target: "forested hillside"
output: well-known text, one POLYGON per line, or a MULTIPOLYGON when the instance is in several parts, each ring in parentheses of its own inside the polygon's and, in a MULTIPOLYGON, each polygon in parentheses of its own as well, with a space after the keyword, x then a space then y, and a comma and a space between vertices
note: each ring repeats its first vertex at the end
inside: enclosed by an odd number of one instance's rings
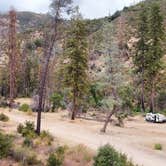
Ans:
POLYGON ((0 113, 0 146, 4 148, 2 154, 0 148, 0 163, 9 164, 13 162, 17 164, 31 165, 66 166, 116 166, 116 163, 123 166, 133 166, 137 164, 148 166, 153 166, 155 160, 163 166, 166 146, 165 141, 165 124, 158 125, 146 122, 162 123, 166 123, 166 25, 166 0, 145 0, 116 12, 112 15, 96 19, 84 19, 79 11, 79 8, 73 7, 72 0, 52 0, 50 6, 50 11, 46 14, 40 14, 27 11, 21 12, 11 9, 8 13, 0 14, 0 113), (70 145, 79 143, 84 144, 95 151, 84 147, 84 145, 79 145, 71 149, 70 145), (63 146, 59 146, 59 142, 55 138, 60 139, 60 144, 66 143, 69 147, 63 146), (128 161, 127 156, 121 153, 122 151, 134 160, 128 161), (140 154, 146 155, 145 159, 141 159, 140 154), (150 154, 152 154, 153 160, 149 161, 150 154), (19 142, 19 148, 13 145, 19 142), (160 154, 152 150, 161 150, 160 154), (105 145, 107 142, 114 146, 105 145), (98 154, 95 153, 99 147, 98 154), (10 136, 11 132, 15 136, 10 136), (74 156, 78 153, 78 158, 74 156), (22 152, 24 156, 20 157, 22 152))

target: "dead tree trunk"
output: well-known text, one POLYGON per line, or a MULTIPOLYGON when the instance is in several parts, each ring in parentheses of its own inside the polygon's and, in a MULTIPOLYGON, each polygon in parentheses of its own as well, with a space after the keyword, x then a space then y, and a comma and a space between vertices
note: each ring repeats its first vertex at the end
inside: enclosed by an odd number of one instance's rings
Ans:
POLYGON ((44 99, 45 93, 46 81, 49 68, 49 65, 52 54, 53 49, 57 36, 57 31, 59 20, 59 16, 60 0, 59 1, 59 7, 57 9, 56 16, 55 14, 54 22, 52 26, 54 27, 52 34, 49 40, 47 39, 49 38, 45 38, 47 45, 46 43, 44 54, 44 60, 41 71, 41 76, 40 80, 38 93, 39 95, 39 104, 37 110, 37 123, 36 132, 39 136, 40 135, 41 123, 41 113, 44 109, 44 103, 45 103, 44 99))
POLYGON ((115 104, 112 111, 111 111, 106 119, 105 123, 102 129, 101 128, 101 132, 105 133, 106 131, 106 127, 107 129, 108 123, 109 123, 111 118, 118 110, 117 104, 116 106, 115 104))
POLYGON ((9 14, 10 19, 9 28, 9 73, 10 77, 9 82, 10 88, 9 101, 9 105, 11 108, 13 104, 16 91, 15 83, 16 83, 16 55, 17 53, 16 48, 17 50, 16 41, 16 12, 13 10, 11 10, 9 14))

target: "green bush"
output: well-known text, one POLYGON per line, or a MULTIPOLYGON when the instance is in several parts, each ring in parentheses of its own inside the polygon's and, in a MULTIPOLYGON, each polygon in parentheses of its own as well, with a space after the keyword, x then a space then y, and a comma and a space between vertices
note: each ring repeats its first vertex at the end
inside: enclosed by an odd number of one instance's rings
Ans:
POLYGON ((52 104, 52 111, 56 111, 54 110, 60 108, 65 108, 64 100, 63 99, 63 95, 59 93, 54 93, 50 98, 50 100, 52 104))
POLYGON ((32 147, 33 146, 33 142, 31 138, 26 137, 23 142, 23 146, 28 147, 32 147))
POLYGON ((19 134, 23 134, 22 133, 24 126, 23 124, 19 124, 17 127, 17 131, 19 134))
POLYGON ((6 122, 9 121, 9 117, 2 113, 0 115, 0 121, 6 122))
POLYGON ((166 91, 162 92, 161 92, 158 97, 157 100, 157 105, 160 110, 164 110, 166 107, 166 101, 165 103, 166 99, 166 91))
POLYGON ((42 47, 43 46, 43 42, 42 39, 36 39, 34 42, 35 46, 38 47, 42 47))
POLYGON ((54 153, 51 153, 47 161, 47 166, 62 166, 64 159, 65 150, 66 148, 61 146, 59 147, 58 147, 54 153))
POLYGON ((8 135, 3 135, 5 134, 0 133, 0 159, 4 157, 7 157, 9 155, 12 145, 12 137, 8 135))
POLYGON ((28 104, 24 104, 20 106, 19 111, 28 112, 28 111, 30 108, 28 104))
POLYGON ((161 144, 155 144, 154 147, 155 150, 162 150, 163 149, 161 144))
POLYGON ((35 132, 35 127, 34 122, 26 121, 24 125, 23 124, 19 124, 17 128, 17 132, 21 134, 22 134, 23 137, 34 138, 37 136, 35 132))
POLYGON ((135 165, 131 163, 133 162, 128 161, 127 156, 124 154, 122 154, 118 152, 112 147, 110 145, 106 145, 100 148, 98 153, 96 157, 94 159, 94 166, 133 166, 135 165))

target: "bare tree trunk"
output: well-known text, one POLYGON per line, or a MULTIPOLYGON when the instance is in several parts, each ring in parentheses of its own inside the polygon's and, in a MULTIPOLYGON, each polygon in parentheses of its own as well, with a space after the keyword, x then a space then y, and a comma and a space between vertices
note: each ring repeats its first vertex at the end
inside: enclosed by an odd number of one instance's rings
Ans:
POLYGON ((39 86, 39 104, 37 110, 37 123, 36 132, 39 136, 40 135, 41 125, 41 113, 44 109, 44 103, 45 103, 44 99, 46 84, 47 75, 48 73, 50 60, 51 58, 54 45, 55 42, 57 37, 57 32, 58 24, 60 20, 59 21, 60 4, 60 0, 59 1, 59 2, 54 20, 53 27, 54 28, 51 36, 49 41, 47 38, 45 38, 46 42, 44 54, 44 62, 43 67, 41 73, 41 78, 39 86))
POLYGON ((150 98, 150 112, 152 112, 153 114, 154 110, 154 80, 152 80, 152 86, 150 98))
POLYGON ((144 69, 142 69, 143 71, 142 72, 142 76, 141 89, 141 106, 142 112, 145 112, 145 105, 144 92, 144 69))
POLYGON ((16 41, 16 12, 13 10, 11 10, 9 14, 10 15, 9 32, 9 67, 10 79, 9 83, 10 81, 10 91, 9 102, 9 106, 12 107, 14 100, 16 90, 15 84, 16 64, 16 53, 17 55, 16 48, 17 50, 16 41))
POLYGON ((75 120, 76 115, 77 111, 77 100, 76 102, 77 98, 77 95, 75 94, 77 94, 75 89, 74 88, 73 99, 73 106, 72 111, 71 120, 75 120))
POLYGON ((109 123, 111 118, 118 110, 118 109, 117 105, 114 105, 113 109, 109 114, 102 129, 101 128, 101 132, 105 133, 106 131, 106 127, 107 129, 108 123, 109 123))

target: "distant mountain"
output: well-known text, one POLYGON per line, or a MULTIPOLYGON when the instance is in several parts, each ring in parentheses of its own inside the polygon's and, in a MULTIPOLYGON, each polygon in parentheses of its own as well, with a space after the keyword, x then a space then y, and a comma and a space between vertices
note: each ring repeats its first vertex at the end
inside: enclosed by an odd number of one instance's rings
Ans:
MULTIPOLYGON (((125 7, 122 11, 118 11, 114 14, 111 16, 107 16, 103 18, 90 20, 85 20, 87 26, 90 44, 92 45, 90 59, 91 69, 94 74, 96 78, 100 78, 107 75, 107 70, 106 70, 108 62, 109 57, 105 53, 105 44, 103 40, 103 35, 106 35, 103 33, 108 33, 110 35, 110 39, 112 36, 114 41, 118 40, 117 35, 117 30, 120 18, 121 19, 125 20, 124 22, 123 33, 125 33, 124 38, 124 39, 129 50, 135 40, 136 34, 136 30, 138 26, 138 17, 141 10, 142 9, 141 4, 145 2, 145 5, 150 6, 151 3, 157 3, 161 6, 161 10, 163 14, 165 25, 166 23, 166 0, 147 0, 142 2, 141 2, 136 5, 129 7, 125 7), (108 26, 112 27, 111 28, 106 30, 107 25, 108 26)), ((33 36, 33 34, 37 31, 41 32, 46 22, 50 20, 51 16, 47 14, 39 14, 31 12, 17 12, 17 18, 19 32, 27 32, 31 35, 33 36)), ((7 22, 7 15, 0 15, 0 21, 7 22)), ((130 49, 126 60, 126 64, 129 65, 131 60, 130 57, 130 49)), ((114 45, 110 45, 110 49, 113 53, 117 47, 115 47, 115 42, 114 45)), ((4 37, 0 36, 0 41, 4 39, 4 37)), ((1 25, 0 32, 4 29, 1 25)))

